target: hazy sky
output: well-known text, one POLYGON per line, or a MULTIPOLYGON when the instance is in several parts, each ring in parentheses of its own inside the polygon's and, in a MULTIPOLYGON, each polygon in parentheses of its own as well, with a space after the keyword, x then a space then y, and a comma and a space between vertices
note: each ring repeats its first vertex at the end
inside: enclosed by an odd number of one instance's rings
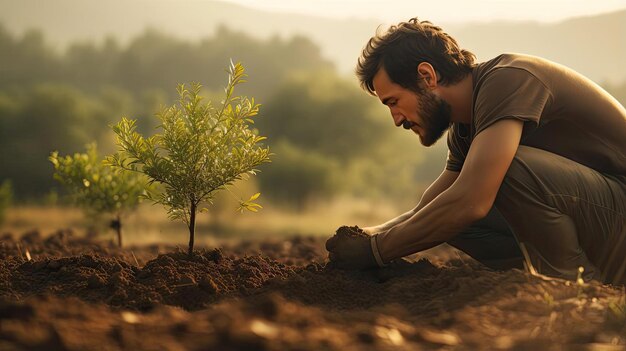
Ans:
POLYGON ((313 15, 346 18, 351 17, 376 19, 393 22, 407 19, 407 14, 417 14, 420 18, 440 22, 454 22, 508 20, 532 20, 544 22, 558 21, 565 18, 596 14, 626 8, 626 0, 473 0, 432 0, 428 1, 418 0, 223 0, 267 11, 305 13, 313 15))

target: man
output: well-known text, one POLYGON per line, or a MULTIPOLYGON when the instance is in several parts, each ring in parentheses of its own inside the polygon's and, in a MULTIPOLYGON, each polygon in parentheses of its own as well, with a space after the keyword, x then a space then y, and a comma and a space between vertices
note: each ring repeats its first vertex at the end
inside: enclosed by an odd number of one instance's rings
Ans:
POLYGON ((576 279, 582 266, 584 280, 596 279, 608 283, 624 284, 626 277, 626 111, 616 100, 594 83, 572 70, 541 58, 515 54, 505 54, 483 63, 476 64, 474 54, 460 48, 454 39, 429 22, 413 18, 369 39, 358 61, 357 74, 363 87, 388 107, 395 124, 416 133, 425 147, 434 144, 447 130, 449 151, 445 169, 424 193, 415 209, 378 226, 363 229, 370 237, 336 235, 327 241, 330 260, 339 267, 364 269, 382 266, 393 260, 446 242, 496 270, 526 265, 541 274, 568 279, 576 279))

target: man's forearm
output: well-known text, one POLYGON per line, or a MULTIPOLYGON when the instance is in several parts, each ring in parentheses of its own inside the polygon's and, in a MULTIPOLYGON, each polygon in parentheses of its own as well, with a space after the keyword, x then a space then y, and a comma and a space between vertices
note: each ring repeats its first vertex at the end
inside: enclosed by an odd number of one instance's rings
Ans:
POLYGON ((511 163, 519 149, 519 143, 523 129, 523 122, 516 119, 504 119, 493 124, 476 136, 473 141, 463 165, 463 170, 449 188, 443 192, 409 219, 377 237, 379 252, 384 261, 408 255, 420 250, 426 245, 436 242, 444 242, 451 239, 468 226, 487 215, 493 204, 511 163))
POLYGON ((378 245, 381 256, 385 262, 430 248, 448 240, 480 217, 467 198, 455 191, 445 191, 404 222, 379 235, 378 245))
POLYGON ((363 229, 365 232, 371 235, 376 234, 387 231, 399 224, 405 221, 411 217, 416 213, 415 210, 411 210, 394 218, 382 224, 376 226, 364 228, 363 229))

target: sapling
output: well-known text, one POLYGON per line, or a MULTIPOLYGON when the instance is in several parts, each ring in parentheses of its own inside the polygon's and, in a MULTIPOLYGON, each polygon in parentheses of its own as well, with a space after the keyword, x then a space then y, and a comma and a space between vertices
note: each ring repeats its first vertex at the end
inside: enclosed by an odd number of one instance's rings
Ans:
MULTIPOLYGON (((249 127, 259 110, 259 105, 252 99, 234 96, 234 88, 245 81, 246 76, 242 64, 231 64, 228 71, 229 77, 224 100, 215 106, 209 100, 205 103, 200 95, 201 85, 193 82, 189 90, 185 85, 178 85, 179 102, 163 109, 156 115, 159 120, 158 132, 152 136, 145 138, 136 131, 136 121, 124 118, 113 127, 120 150, 107 158, 108 163, 121 169, 145 173, 151 181, 162 185, 160 192, 150 192, 149 197, 156 203, 162 204, 167 210, 170 218, 184 221, 189 230, 189 255, 193 254, 196 217, 199 212, 208 211, 205 205, 211 204, 216 192, 231 186, 237 180, 246 179, 257 171, 255 167, 269 160, 270 150, 259 143, 265 139, 249 127)), ((258 192, 245 201, 240 201, 240 209, 255 211, 262 206, 254 202, 259 197, 258 192)))
POLYGON ((87 145, 85 153, 76 153, 70 156, 59 156, 57 151, 51 153, 49 159, 55 167, 54 178, 60 182, 67 190, 69 195, 74 203, 82 208, 89 216, 110 215, 112 219, 109 224, 110 228, 115 230, 117 234, 118 245, 122 248, 122 217, 135 210, 142 199, 146 194, 147 180, 144 175, 126 171, 121 172, 105 164, 98 156, 96 143, 87 145))

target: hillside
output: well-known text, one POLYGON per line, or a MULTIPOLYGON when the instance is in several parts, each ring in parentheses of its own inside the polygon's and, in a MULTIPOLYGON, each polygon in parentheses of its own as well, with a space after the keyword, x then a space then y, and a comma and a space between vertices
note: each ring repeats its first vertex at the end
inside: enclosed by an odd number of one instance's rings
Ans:
MULTIPOLYGON (((188 1, 183 4, 172 0, 110 0, 104 3, 93 0, 57 0, 53 2, 30 0, 0 0, 0 22, 11 31, 20 33, 29 28, 41 28, 55 45, 62 49, 69 41, 99 39, 108 36, 114 36, 124 41, 150 27, 183 38, 194 40, 211 35, 220 24, 260 37, 303 35, 310 37, 321 47, 324 55, 335 62, 341 72, 350 73, 362 46, 380 23, 372 20, 339 20, 300 15, 279 14, 259 11, 228 3, 216 1, 188 1)), ((496 22, 487 24, 441 25, 459 40, 462 46, 476 53, 480 59, 487 59, 502 52, 522 52, 546 57, 574 68, 598 82, 606 81, 619 82, 626 80, 626 69, 623 64, 626 57, 626 10, 595 16, 572 19, 553 24, 496 22)))

